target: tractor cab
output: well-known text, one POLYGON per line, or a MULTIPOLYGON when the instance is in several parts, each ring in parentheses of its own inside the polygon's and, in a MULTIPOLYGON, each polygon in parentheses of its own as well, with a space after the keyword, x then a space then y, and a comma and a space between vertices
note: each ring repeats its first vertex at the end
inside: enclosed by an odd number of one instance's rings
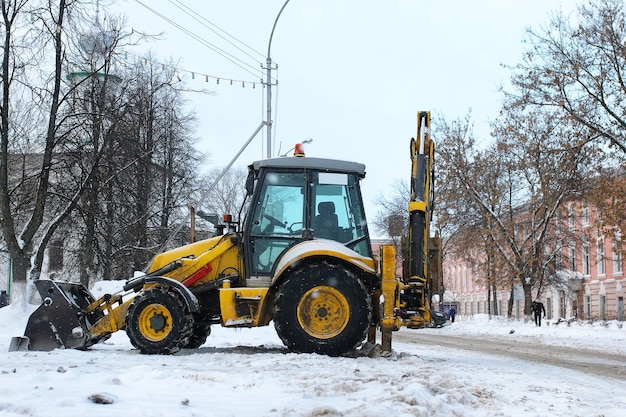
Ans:
POLYGON ((292 157, 283 157, 258 161, 249 166, 249 173, 246 188, 252 200, 243 227, 246 263, 249 280, 267 284, 273 275, 275 267, 282 254, 292 246, 305 240, 324 239, 335 241, 364 257, 372 258, 372 252, 360 188, 360 181, 365 175, 365 166, 358 163, 318 158, 292 157))

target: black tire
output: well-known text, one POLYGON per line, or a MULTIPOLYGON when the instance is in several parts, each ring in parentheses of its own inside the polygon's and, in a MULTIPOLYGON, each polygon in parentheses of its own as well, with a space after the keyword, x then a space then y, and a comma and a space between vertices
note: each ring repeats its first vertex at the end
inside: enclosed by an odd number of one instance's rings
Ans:
POLYGON ((185 348, 190 349, 196 349, 202 346, 206 341, 211 332, 210 324, 200 323, 196 323, 193 329, 193 331, 185 348))
POLYGON ((293 351, 307 353, 318 353, 333 356, 339 356, 352 352, 356 346, 364 340, 371 322, 372 312, 371 298, 362 283, 348 270, 342 266, 323 264, 308 264, 290 274, 280 286, 275 298, 273 318, 277 334, 288 348, 293 351))
POLYGON ((178 352, 181 348, 187 345, 194 329, 194 317, 189 311, 185 303, 176 291, 165 287, 155 287, 144 291, 137 295, 129 307, 126 318, 126 332, 133 346, 145 354, 170 354, 178 352))

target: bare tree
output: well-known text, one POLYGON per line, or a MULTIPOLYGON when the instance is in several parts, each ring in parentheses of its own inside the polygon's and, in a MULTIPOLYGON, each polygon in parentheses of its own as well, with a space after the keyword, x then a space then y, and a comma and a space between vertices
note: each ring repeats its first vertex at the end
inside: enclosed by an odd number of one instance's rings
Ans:
POLYGON ((379 208, 372 222, 375 230, 388 236, 393 240, 397 250, 400 254, 400 241, 407 238, 408 233, 409 211, 408 212, 410 193, 408 180, 397 180, 389 186, 386 194, 379 194, 374 201, 375 205, 379 208))
POLYGON ((180 89, 172 88, 175 71, 174 66, 167 66, 167 75, 138 71, 117 76, 112 59, 122 39, 128 39, 116 20, 110 19, 107 27, 102 27, 97 19, 89 19, 83 2, 64 0, 56 2, 16 0, 2 2, 2 69, 0 75, 2 102, 0 110, 0 212, 3 238, 13 265, 13 280, 25 284, 28 274, 33 281, 39 278, 47 245, 54 237, 56 249, 65 238, 79 255, 78 265, 83 283, 100 273, 110 278, 116 265, 123 264, 126 270, 143 263, 156 249, 170 225, 183 217, 180 213, 194 191, 194 164, 198 161, 189 133, 193 120, 181 111, 183 103, 180 89), (132 257, 139 253, 144 254, 132 262, 119 258, 122 253, 132 257), (72 230, 59 229, 70 221, 72 230))
MULTIPOLYGON (((444 240, 444 256, 453 256, 463 258, 475 273, 476 281, 487 289, 489 299, 497 299, 497 288, 509 284, 504 282, 505 272, 496 246, 494 219, 502 217, 506 206, 507 190, 511 189, 507 166, 495 148, 480 149, 474 136, 471 123, 471 113, 463 119, 448 123, 442 117, 438 122, 436 131, 439 153, 437 168, 437 217, 444 240)), ((490 302, 488 306, 488 313, 493 313, 494 304, 490 302)))
POLYGON ((486 258, 480 260, 487 288, 493 288, 505 279, 512 291, 515 284, 523 287, 525 298, 525 314, 529 315, 533 290, 541 291, 550 272, 549 267, 559 247, 554 241, 565 237, 555 235, 555 224, 564 203, 581 194, 588 185, 588 168, 599 156, 589 144, 585 132, 572 126, 570 119, 561 113, 529 112, 516 108, 505 108, 493 127, 496 143, 484 150, 478 150, 464 123, 442 124, 437 129, 444 137, 440 139, 438 172, 445 191, 439 195, 439 210, 445 210, 440 220, 455 223, 458 231, 454 236, 454 246, 466 250, 480 246, 486 258), (498 279, 497 274, 506 275, 498 279))
POLYGON ((100 166, 98 180, 94 185, 99 191, 93 200, 84 199, 79 207, 80 222, 83 226, 80 250, 83 254, 91 253, 91 257, 82 255, 79 263, 83 283, 87 284, 90 276, 107 279, 130 276, 134 270, 141 270, 169 236, 173 228, 185 217, 186 207, 196 189, 196 168, 202 159, 194 149, 192 136, 193 118, 183 110, 182 92, 177 83, 175 65, 156 65, 148 57, 118 73, 122 79, 117 96, 109 98, 109 111, 119 123, 111 125, 112 130, 107 133, 108 140, 100 166), (86 263, 90 259, 94 260, 92 264, 86 263))
MULTIPOLYGON (((205 212, 220 216, 223 214, 231 214, 236 218, 240 215, 246 195, 245 184, 248 172, 245 168, 240 167, 238 168, 230 168, 216 184, 212 191, 207 196, 206 201, 202 202, 202 207, 205 212)), ((217 178, 222 174, 223 168, 216 168, 209 171, 202 180, 203 186, 200 190, 214 183, 217 178)))
POLYGON ((64 120, 60 118, 60 110, 67 96, 63 92, 63 65, 65 61, 67 35, 65 29, 72 26, 65 20, 78 5, 75 1, 41 2, 22 0, 2 1, 2 66, 0 74, 2 86, 2 102, 0 110, 0 211, 2 219, 2 233, 13 264, 13 278, 16 283, 25 283, 28 270, 33 280, 39 277, 45 248, 59 223, 74 207, 81 189, 71 194, 62 211, 56 214, 57 221, 50 223, 42 230, 48 207, 51 175, 55 167, 55 149, 58 143, 58 129, 64 120), (19 151, 32 153, 35 149, 40 155, 34 162, 22 165, 23 178, 29 177, 30 188, 24 189, 25 182, 11 183, 8 174, 16 171, 10 153, 19 151), (19 222, 14 202, 26 193, 32 196, 29 213, 19 222), (46 60, 47 55, 53 56, 51 69, 46 60), (24 119, 31 125, 23 124, 24 119))
POLYGON ((519 105, 558 109, 583 126, 587 127, 592 133, 585 136, 590 140, 604 140, 626 153, 626 110, 623 97, 626 93, 625 75, 626 63, 626 50, 623 45, 626 34, 626 19, 623 0, 593 0, 578 5, 578 15, 569 16, 557 11, 546 25, 537 30, 528 30, 529 51, 524 55, 522 62, 513 68, 514 72, 512 79, 515 91, 506 93, 509 102, 519 105))

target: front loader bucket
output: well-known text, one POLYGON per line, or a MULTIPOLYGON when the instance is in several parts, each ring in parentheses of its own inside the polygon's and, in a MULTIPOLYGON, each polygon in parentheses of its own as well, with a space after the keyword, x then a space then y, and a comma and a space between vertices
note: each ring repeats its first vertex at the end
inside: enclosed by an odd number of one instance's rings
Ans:
POLYGON ((93 339, 89 331, 92 325, 105 315, 99 310, 86 313, 83 310, 96 300, 84 286, 77 284, 47 280, 39 280, 35 282, 43 303, 30 316, 25 330, 24 337, 13 338, 9 350, 25 350, 48 351, 57 348, 69 348, 84 349, 96 343, 98 339, 93 339))

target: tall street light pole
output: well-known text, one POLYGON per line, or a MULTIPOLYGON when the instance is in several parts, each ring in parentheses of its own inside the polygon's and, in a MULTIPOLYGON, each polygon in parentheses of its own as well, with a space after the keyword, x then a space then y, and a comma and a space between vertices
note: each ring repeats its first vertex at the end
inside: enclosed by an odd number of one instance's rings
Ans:
POLYGON ((272 118, 272 114, 271 101, 272 95, 271 91, 272 85, 271 73, 272 69, 272 62, 270 53, 272 40, 275 29, 279 18, 287 4, 290 0, 286 0, 279 12, 274 23, 270 36, 268 46, 266 65, 267 65, 266 69, 267 73, 266 77, 267 91, 267 118, 266 122, 267 134, 267 153, 266 157, 269 158, 272 156, 271 146, 272 134, 271 132, 273 123, 272 118))

